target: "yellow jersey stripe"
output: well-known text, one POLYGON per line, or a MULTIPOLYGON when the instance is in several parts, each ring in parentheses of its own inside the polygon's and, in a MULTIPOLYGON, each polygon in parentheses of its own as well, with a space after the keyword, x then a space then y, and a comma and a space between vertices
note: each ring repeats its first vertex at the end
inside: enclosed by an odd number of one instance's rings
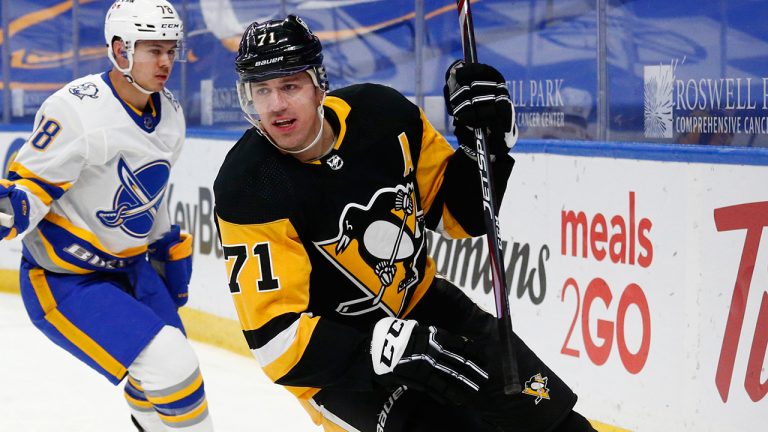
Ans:
POLYGON ((463 228, 450 212, 445 205, 443 206, 442 219, 444 231, 453 239, 462 239, 471 237, 463 228))
POLYGON ((422 300, 421 299, 426 293, 431 285, 436 273, 436 265, 434 259, 428 256, 426 262, 423 279, 417 286, 411 299, 410 304, 407 309, 403 312, 402 317, 403 318, 407 317, 418 303, 422 300))
POLYGON ((455 151, 446 140, 434 128, 425 116, 424 112, 420 110, 420 115, 423 129, 422 134, 422 146, 420 152, 423 156, 419 158, 416 176, 422 203, 422 207, 426 213, 430 210, 433 203, 442 185, 445 171, 449 160, 455 151))
POLYGON ((64 269, 72 272, 78 274, 88 274, 94 272, 91 270, 85 269, 78 267, 63 260, 57 255, 53 247, 49 241, 45 237, 42 233, 40 229, 37 229, 38 234, 49 257, 56 265, 64 269))
POLYGON ((96 235, 85 229, 77 227, 64 217, 53 213, 48 213, 44 219, 49 222, 67 231, 77 237, 89 243, 101 251, 119 258, 129 258, 139 255, 147 250, 147 246, 145 245, 130 248, 117 252, 112 252, 99 241, 96 235))
POLYGON ((15 238, 18 234, 18 233, 15 227, 12 227, 8 233, 3 239, 6 240, 11 240, 15 238))
POLYGON ((334 111, 338 118, 340 123, 340 130, 336 141, 334 144, 334 148, 338 150, 339 147, 343 141, 347 130, 346 121, 351 109, 347 102, 339 98, 331 96, 328 96, 323 104, 334 111))
POLYGON ((22 186, 27 189, 35 196, 47 206, 50 206, 53 201, 53 197, 44 189, 34 182, 28 179, 24 178, 15 181, 14 183, 19 186, 22 186))
POLYGON ((282 386, 285 388, 292 394, 297 398, 301 400, 305 400, 311 398, 315 395, 321 390, 320 388, 306 387, 286 386, 282 386))
MULTIPOLYGON (((121 97, 121 100, 135 113, 140 116, 143 114, 143 110, 140 110, 134 106, 126 100, 121 97)), ((151 96, 149 99, 149 104, 152 111, 151 115, 154 117, 156 116, 156 110, 153 102, 151 96)))
POLYGON ((46 184, 59 188, 65 191, 72 187, 72 183, 68 182, 52 182, 48 180, 41 177, 20 163, 16 161, 11 163, 9 170, 17 173, 20 177, 28 179, 34 179, 46 184))
POLYGON ((35 291, 39 304, 46 315, 57 307, 57 304, 47 283, 45 276, 44 270, 38 268, 30 271, 29 274, 30 281, 35 291))
POLYGON ((301 359, 311 339, 311 337, 319 321, 319 317, 310 318, 304 314, 299 320, 299 327, 296 333, 296 336, 293 342, 285 352, 269 364, 262 365, 265 373, 272 381, 276 381, 281 377, 288 373, 301 359))

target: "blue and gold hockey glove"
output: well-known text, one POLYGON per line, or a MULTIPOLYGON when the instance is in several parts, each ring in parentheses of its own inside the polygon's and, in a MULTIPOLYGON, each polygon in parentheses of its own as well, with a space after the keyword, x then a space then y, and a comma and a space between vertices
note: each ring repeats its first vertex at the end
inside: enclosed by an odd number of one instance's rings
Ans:
POLYGON ((179 307, 183 306, 188 301, 188 286, 191 279, 192 269, 193 238, 189 233, 181 233, 179 225, 172 225, 170 230, 160 239, 149 245, 149 257, 153 267, 163 278, 175 303, 179 307))
POLYGON ((376 380, 387 388, 402 385, 428 394, 440 402, 463 405, 477 398, 479 389, 488 379, 488 373, 469 358, 479 355, 473 348, 473 342, 466 338, 454 335, 433 326, 420 326, 415 320, 403 320, 389 317, 379 320, 374 328, 371 340, 371 354, 376 380))
POLYGON ((14 238, 20 233, 25 231, 29 225, 29 220, 30 204, 26 193, 16 187, 13 183, 5 179, 0 179, 0 213, 4 213, 3 219, 0 223, 0 240, 4 239, 9 240, 14 238))
POLYGON ((454 119, 455 134, 460 145, 470 156, 474 156, 475 148, 474 128, 485 130, 489 154, 496 156, 507 154, 517 140, 517 130, 514 120, 514 107, 511 102, 505 80, 501 73, 491 66, 480 63, 466 63, 458 59, 446 71, 444 94, 447 109, 454 119))

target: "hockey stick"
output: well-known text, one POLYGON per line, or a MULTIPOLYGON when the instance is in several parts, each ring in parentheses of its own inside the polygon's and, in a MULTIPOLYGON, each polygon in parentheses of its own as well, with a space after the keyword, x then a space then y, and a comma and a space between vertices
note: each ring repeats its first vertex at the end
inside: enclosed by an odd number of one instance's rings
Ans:
POLYGON ((10 228, 14 226, 14 219, 13 215, 2 213, 0 213, 0 226, 8 228, 10 228))
MULTIPOLYGON (((498 334, 502 347, 502 368, 505 394, 514 394, 522 392, 512 340, 513 334, 505 274, 502 270, 502 249, 499 237, 499 223, 496 208, 493 179, 489 157, 486 151, 486 138, 483 129, 474 129, 475 134, 478 166, 480 172, 485 220, 492 278, 492 282, 498 322, 498 334)), ((457 0, 460 27, 465 63, 477 63, 477 56, 475 38, 470 6, 470 0, 457 0)))

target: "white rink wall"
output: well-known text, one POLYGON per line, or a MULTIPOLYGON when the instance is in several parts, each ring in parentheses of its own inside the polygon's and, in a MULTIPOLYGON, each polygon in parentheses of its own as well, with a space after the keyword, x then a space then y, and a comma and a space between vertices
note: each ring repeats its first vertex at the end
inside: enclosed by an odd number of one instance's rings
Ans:
MULTIPOLYGON (((507 269, 514 329, 549 365, 566 379, 580 396, 580 409, 590 418, 637 431, 721 431, 762 430, 768 419, 768 376, 765 355, 768 338, 768 243, 762 226, 768 226, 768 171, 767 167, 648 161, 519 153, 501 213, 502 238, 507 242, 507 269), (518 250, 513 268, 509 254, 518 250), (581 215, 583 224, 573 223, 581 215)), ((489 310, 495 309, 491 295, 483 295, 487 285, 464 283, 489 310)), ((452 275, 452 266, 440 261, 440 268, 452 275)))
MULTIPOLYGON (((761 166, 715 164, 567 156, 539 153, 516 153, 517 161, 501 211, 501 229, 515 331, 580 394, 579 410, 589 418, 635 431, 725 431, 760 430, 768 421, 768 377, 766 355, 768 341, 768 247, 762 227, 768 225, 768 168, 761 166)), ((171 219, 195 235, 194 271, 188 307, 235 320, 214 225, 212 184, 225 154, 237 139, 191 138, 172 174, 169 192, 171 219)), ((437 256, 438 268, 456 281, 484 308, 494 310, 488 277, 486 245, 482 238, 451 243, 433 234, 430 248, 437 256)), ((0 269, 17 269, 20 248, 18 240, 0 245, 0 269)), ((26 138, 26 133, 0 132, 0 156, 16 137, 26 138)))

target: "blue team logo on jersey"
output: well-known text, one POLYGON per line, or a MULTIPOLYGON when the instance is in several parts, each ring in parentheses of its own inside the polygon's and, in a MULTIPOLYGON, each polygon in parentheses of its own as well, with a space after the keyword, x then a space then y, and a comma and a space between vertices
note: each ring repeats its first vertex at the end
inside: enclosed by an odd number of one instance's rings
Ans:
POLYGON ((117 173, 120 184, 113 201, 113 208, 109 210, 100 210, 95 214, 103 224, 109 227, 118 227, 131 236, 138 238, 145 238, 152 229, 157 211, 162 201, 170 173, 170 164, 165 161, 154 161, 134 171, 121 156, 118 162, 117 173))
POLYGON ((77 97, 81 100, 87 96, 94 99, 98 97, 99 90, 95 83, 88 82, 75 86, 69 87, 69 92, 77 97))

